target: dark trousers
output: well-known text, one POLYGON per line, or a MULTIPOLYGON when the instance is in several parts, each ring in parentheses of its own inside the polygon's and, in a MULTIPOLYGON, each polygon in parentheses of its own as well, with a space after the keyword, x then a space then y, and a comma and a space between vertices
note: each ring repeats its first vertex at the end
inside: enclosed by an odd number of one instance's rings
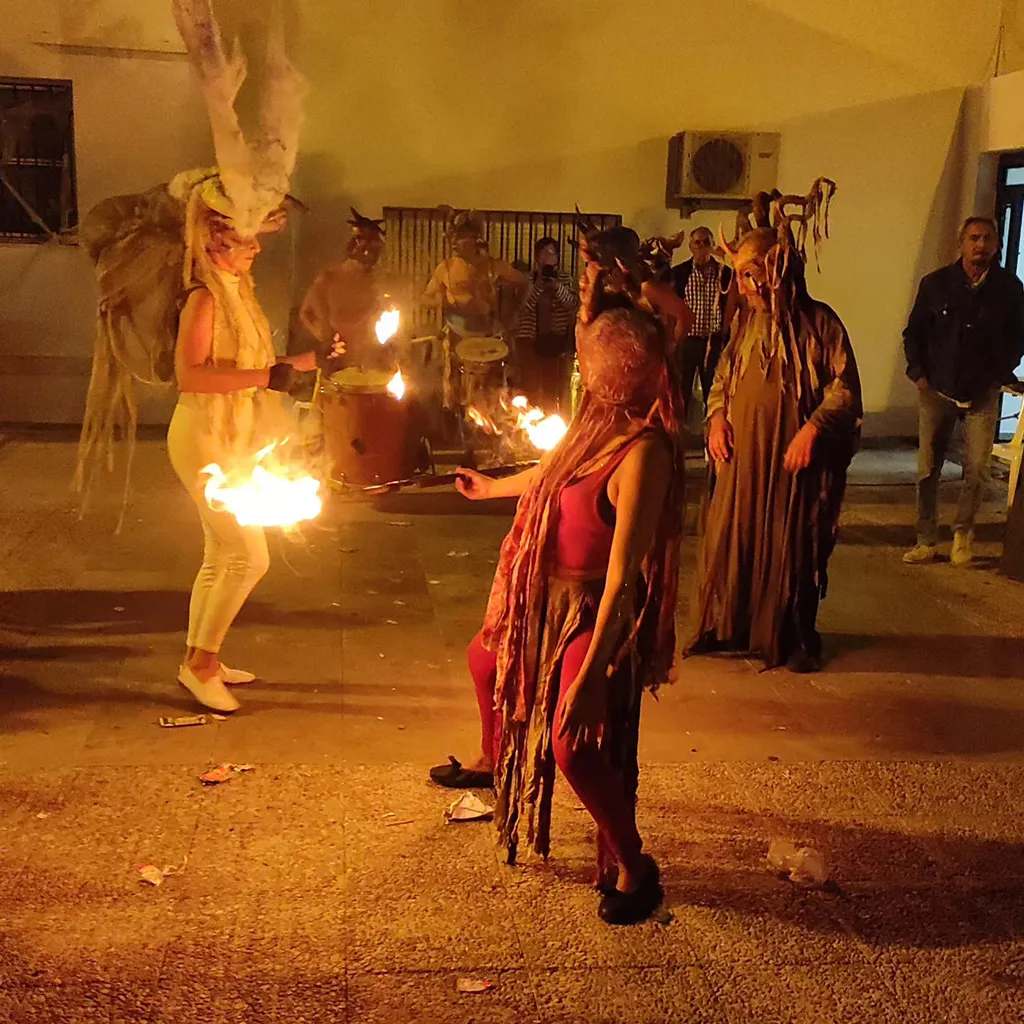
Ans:
POLYGON ((684 398, 688 406, 694 390, 695 377, 699 379, 703 401, 706 408, 714 377, 715 369, 723 348, 723 337, 719 334, 714 334, 709 337, 705 336, 693 336, 685 338, 675 355, 679 372, 679 382, 684 398))

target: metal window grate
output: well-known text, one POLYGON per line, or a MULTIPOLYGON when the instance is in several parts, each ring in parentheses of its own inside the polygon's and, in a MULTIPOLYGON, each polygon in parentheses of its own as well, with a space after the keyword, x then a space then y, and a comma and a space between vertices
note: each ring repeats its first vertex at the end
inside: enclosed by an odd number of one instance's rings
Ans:
MULTIPOLYGON (((446 216, 444 211, 433 208, 384 207, 386 236, 384 266, 389 275, 403 282, 410 293, 418 298, 426 286, 437 264, 450 254, 445 236, 446 216)), ((534 242, 548 235, 558 240, 562 268, 575 278, 578 274, 578 256, 576 248, 567 243, 575 236, 577 215, 572 213, 478 210, 491 255, 512 263, 521 262, 532 268, 534 242)), ((585 220, 601 229, 621 225, 622 217, 615 214, 582 214, 585 220)), ((435 326, 433 311, 419 308, 414 316, 416 329, 435 326)))
POLYGON ((68 81, 0 78, 0 241, 45 241, 53 235, 72 230, 78 224, 74 160, 72 82, 68 81))

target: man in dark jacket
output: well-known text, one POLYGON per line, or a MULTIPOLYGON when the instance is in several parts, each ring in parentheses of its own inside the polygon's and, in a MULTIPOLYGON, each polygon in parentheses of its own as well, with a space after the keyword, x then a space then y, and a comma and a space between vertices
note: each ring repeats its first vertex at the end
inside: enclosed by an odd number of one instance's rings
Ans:
POLYGON ((958 566, 971 562, 974 523, 989 473, 990 459, 999 412, 1000 386, 1015 379, 1014 371, 1024 354, 1024 288, 1018 278, 994 263, 998 248, 997 225, 989 218, 970 217, 960 231, 960 259, 928 275, 922 281, 903 337, 908 376, 919 388, 919 448, 917 545, 903 556, 909 565, 933 561, 938 538, 937 487, 952 431, 958 419, 964 422, 964 478, 954 525, 954 539, 951 561, 958 566))
POLYGON ((726 307, 733 311, 735 302, 727 302, 731 277, 730 268, 712 257, 713 237, 708 227, 698 227, 691 232, 689 243, 692 258, 672 268, 672 284, 678 296, 685 301, 695 317, 690 336, 683 341, 676 353, 682 391, 688 403, 692 395, 695 376, 699 378, 706 407, 716 366, 723 349, 729 326, 729 319, 726 307))

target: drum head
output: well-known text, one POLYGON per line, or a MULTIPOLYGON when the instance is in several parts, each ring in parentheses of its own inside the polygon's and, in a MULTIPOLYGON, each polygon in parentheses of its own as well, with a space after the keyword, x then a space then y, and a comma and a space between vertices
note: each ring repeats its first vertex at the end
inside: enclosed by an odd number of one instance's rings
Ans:
POLYGON ((394 373, 386 371, 366 370, 356 367, 347 367, 330 375, 329 381, 335 386, 347 391, 364 392, 380 392, 385 390, 394 373))
POLYGON ((462 340, 458 343, 455 350, 458 357, 465 362, 487 363, 503 360, 508 354, 508 346, 500 338, 490 337, 469 337, 462 340))

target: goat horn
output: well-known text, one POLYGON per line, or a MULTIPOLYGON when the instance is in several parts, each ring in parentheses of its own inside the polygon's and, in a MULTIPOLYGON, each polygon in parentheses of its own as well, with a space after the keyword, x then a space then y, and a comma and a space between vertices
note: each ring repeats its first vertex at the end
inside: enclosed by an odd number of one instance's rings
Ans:
POLYGON ((738 253, 738 246, 734 248, 726 239, 724 234, 724 230, 720 222, 718 227, 719 243, 723 252, 727 254, 731 258, 735 258, 738 253))

